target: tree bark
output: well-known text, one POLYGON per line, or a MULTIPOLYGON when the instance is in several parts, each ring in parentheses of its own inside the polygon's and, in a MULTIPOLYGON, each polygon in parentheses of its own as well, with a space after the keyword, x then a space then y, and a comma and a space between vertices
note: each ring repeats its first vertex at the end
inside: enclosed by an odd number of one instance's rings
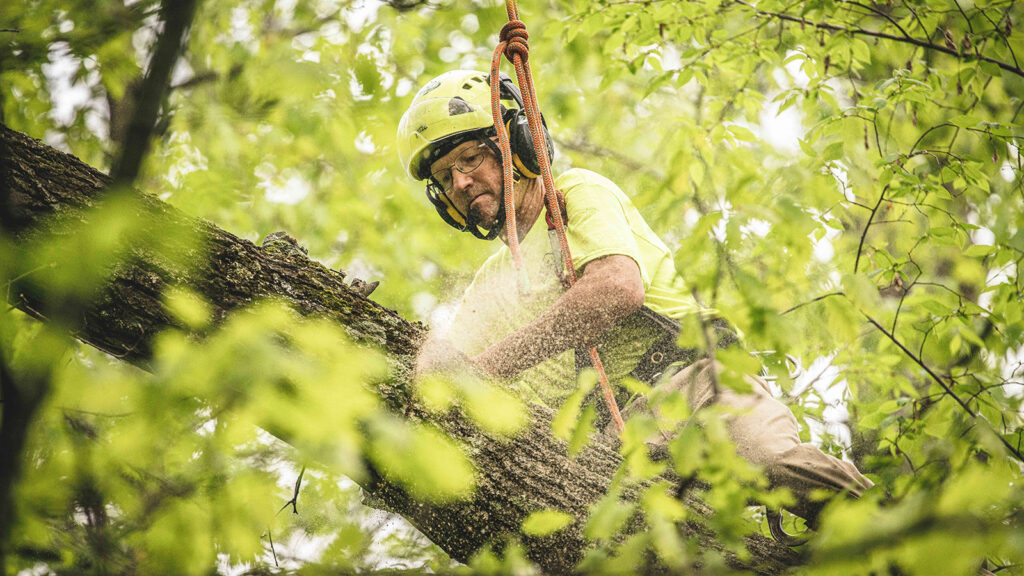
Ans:
MULTIPOLYGON (((606 493, 621 459, 613 448, 598 440, 573 459, 568 456, 565 443, 550 434, 551 409, 530 405, 531 425, 514 439, 491 438, 458 412, 440 415, 424 410, 410 390, 409 369, 427 329, 365 298, 344 283, 342 275, 302 256, 264 250, 201 219, 191 218, 150 195, 140 194, 138 216, 191 230, 202 240, 202 250, 184 245, 184 258, 165 258, 149 250, 134 247, 76 321, 70 323, 78 339, 123 360, 145 367, 151 353, 151 337, 176 322, 162 309, 161 294, 165 287, 179 284, 197 292, 209 302, 218 319, 257 300, 270 297, 283 300, 301 314, 329 318, 346 327, 356 342, 381 348, 397 365, 392 377, 378 388, 380 396, 394 413, 416 420, 430 421, 460 443, 477 467, 476 490, 471 499, 439 505, 416 501, 387 478, 386 471, 376 470, 364 487, 394 511, 404 516, 456 560, 465 561, 484 544, 501 541, 502 534, 518 534, 521 522, 530 512, 550 508, 566 511, 578 519, 571 527, 544 538, 522 537, 529 557, 548 573, 569 573, 591 544, 582 535, 582 525, 591 506, 606 493)), ((17 245, 85 219, 110 179, 77 159, 0 125, 0 135, 6 142, 10 222, 4 223, 17 245)), ((796 553, 756 534, 745 541, 750 557, 744 562, 727 553, 731 567, 775 575, 798 561, 796 553)), ((15 306, 46 321, 44 289, 25 278, 10 295, 15 306)), ((679 525, 686 535, 697 536, 705 547, 721 550, 713 535, 693 522, 679 525)), ((701 517, 711 513, 707 506, 688 492, 682 496, 683 503, 701 517)), ((643 529, 642 519, 635 519, 634 529, 643 529)), ((637 498, 635 489, 622 497, 637 498)))

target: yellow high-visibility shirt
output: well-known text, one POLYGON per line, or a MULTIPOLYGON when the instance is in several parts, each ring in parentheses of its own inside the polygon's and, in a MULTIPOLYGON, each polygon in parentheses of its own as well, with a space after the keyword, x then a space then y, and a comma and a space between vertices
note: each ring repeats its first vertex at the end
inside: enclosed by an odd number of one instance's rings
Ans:
MULTIPOLYGON (((565 197, 568 218, 567 237, 577 274, 592 260, 615 254, 628 256, 638 264, 645 291, 645 305, 656 312, 678 319, 697 312, 698 308, 675 271, 671 252, 646 223, 627 196, 612 182, 599 174, 583 169, 572 169, 556 177, 555 184, 565 197)), ((519 293, 513 259, 507 246, 503 246, 484 262, 460 302, 448 338, 467 355, 474 356, 530 322, 555 302, 564 290, 555 274, 555 260, 545 220, 542 215, 519 245, 532 292, 524 297, 519 293)), ((556 408, 577 388, 574 350, 568 350, 516 375, 510 386, 524 398, 556 408)), ((611 382, 617 382, 630 373, 659 335, 648 330, 641 331, 627 320, 614 327, 601 339, 601 359, 611 382)))

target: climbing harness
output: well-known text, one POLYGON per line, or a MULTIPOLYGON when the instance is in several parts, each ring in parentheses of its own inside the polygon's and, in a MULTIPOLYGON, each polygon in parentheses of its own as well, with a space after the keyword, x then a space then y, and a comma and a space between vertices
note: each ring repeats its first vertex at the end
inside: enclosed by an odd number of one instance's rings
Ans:
MULTIPOLYGON (((540 166, 541 183, 547 212, 546 219, 553 247, 556 239, 560 249, 555 251, 556 256, 561 255, 561 262, 556 261, 556 273, 564 285, 573 286, 577 278, 565 231, 566 222, 562 210, 564 200, 554 185, 542 122, 528 60, 529 56, 528 35, 525 24, 520 20, 515 0, 506 0, 506 9, 509 20, 501 29, 498 44, 493 54, 490 75, 492 110, 502 158, 504 185, 504 203, 507 240, 516 270, 520 290, 528 293, 530 288, 519 247, 514 203, 511 147, 507 129, 502 120, 499 105, 499 71, 502 54, 514 65, 535 150, 540 166)), ((590 361, 598 376, 605 402, 619 433, 624 432, 624 423, 596 347, 592 346, 589 351, 590 361)))

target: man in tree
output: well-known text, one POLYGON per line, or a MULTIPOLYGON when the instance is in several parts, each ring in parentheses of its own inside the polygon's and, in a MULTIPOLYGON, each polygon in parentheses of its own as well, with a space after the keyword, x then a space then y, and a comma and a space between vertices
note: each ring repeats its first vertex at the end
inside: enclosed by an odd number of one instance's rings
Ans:
MULTIPOLYGON (((693 315, 711 315, 687 295, 667 247, 648 226, 626 195, 612 182, 596 173, 576 168, 564 172, 554 181, 564 198, 563 222, 579 279, 567 290, 556 273, 560 247, 540 218, 544 207, 543 185, 518 89, 506 76, 500 81, 502 117, 509 131, 515 175, 513 189, 504 191, 502 158, 495 141, 488 76, 481 72, 456 70, 432 79, 416 94, 397 131, 402 165, 413 179, 427 181, 426 194, 446 223, 482 239, 500 238, 505 244, 482 265, 462 299, 446 344, 425 346, 417 365, 420 372, 434 370, 451 361, 451 346, 472 359, 471 365, 483 373, 506 381, 520 397, 556 408, 575 390, 578 372, 587 362, 585 350, 596 344, 611 383, 630 375, 685 394, 693 411, 715 402, 740 409, 726 424, 740 455, 763 468, 772 487, 788 487, 799 501, 792 511, 813 520, 823 504, 810 498, 815 488, 858 495, 872 484, 851 465, 799 441, 797 421, 787 407, 774 399, 763 379, 747 377, 753 391, 744 394, 716 386, 716 364, 676 348, 677 320, 693 315), (517 272, 508 246, 504 202, 513 202, 524 271, 517 272), (670 378, 664 367, 673 360, 690 364, 670 378)), ((640 399, 627 405, 626 414, 643 409, 645 403, 640 399)), ((719 345, 735 339, 723 332, 719 345)))

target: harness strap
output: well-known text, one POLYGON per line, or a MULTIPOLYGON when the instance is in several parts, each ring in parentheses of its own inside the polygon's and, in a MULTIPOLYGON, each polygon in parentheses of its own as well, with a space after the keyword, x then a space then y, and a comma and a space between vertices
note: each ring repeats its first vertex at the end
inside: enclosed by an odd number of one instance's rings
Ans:
MULTIPOLYGON (((677 343, 682 328, 678 321, 656 312, 647 306, 643 306, 624 322, 635 323, 638 330, 659 335, 656 340, 646 351, 630 374, 632 378, 653 386, 674 366, 686 366, 695 362, 708 352, 695 348, 678 348, 677 343)), ((723 349, 738 343, 738 336, 725 319, 715 318, 708 323, 712 333, 712 341, 718 349, 723 349)), ((574 355, 577 375, 584 369, 591 366, 585 351, 576 348, 574 355)), ((615 399, 623 405, 631 399, 625 393, 615 399)), ((597 400, 595 391, 584 400, 588 402, 597 400)), ((600 419, 599 425, 607 424, 608 419, 600 419)))

